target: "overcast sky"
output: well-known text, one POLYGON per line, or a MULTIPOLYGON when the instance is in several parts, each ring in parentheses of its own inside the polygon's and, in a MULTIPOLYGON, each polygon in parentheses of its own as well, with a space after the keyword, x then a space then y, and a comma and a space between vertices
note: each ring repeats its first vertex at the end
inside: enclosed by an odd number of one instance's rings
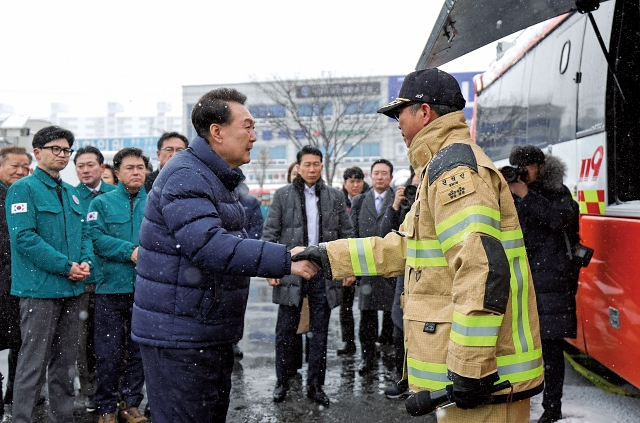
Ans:
MULTIPOLYGON (((122 102, 127 115, 155 115, 157 101, 170 101, 175 115, 180 115, 182 85, 247 82, 255 78, 263 80, 275 75, 282 77, 315 77, 327 71, 343 76, 401 75, 413 71, 444 0, 405 0, 398 2, 327 0, 310 2, 282 0, 268 1, 181 1, 111 0, 107 2, 79 1, 8 0, 3 3, 0 24, 0 102, 14 107, 15 113, 41 117, 49 116, 52 101, 69 105, 69 115, 105 115, 108 101, 122 102)), ((495 46, 442 67, 449 72, 485 70, 494 56, 495 46)))

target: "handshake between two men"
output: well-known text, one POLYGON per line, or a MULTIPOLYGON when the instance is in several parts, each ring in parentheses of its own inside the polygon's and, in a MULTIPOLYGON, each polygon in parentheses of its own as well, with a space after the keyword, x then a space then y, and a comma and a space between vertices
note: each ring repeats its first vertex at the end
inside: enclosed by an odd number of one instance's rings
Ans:
MULTIPOLYGON (((296 247, 291 250, 292 259, 291 270, 291 274, 303 277, 308 280, 315 276, 317 272, 323 268, 319 246, 313 245, 308 247, 296 247)), ((355 282, 356 278, 355 276, 342 279, 342 286, 350 286, 355 282)), ((267 278, 267 280, 270 286, 278 286, 280 283, 280 279, 267 278)))

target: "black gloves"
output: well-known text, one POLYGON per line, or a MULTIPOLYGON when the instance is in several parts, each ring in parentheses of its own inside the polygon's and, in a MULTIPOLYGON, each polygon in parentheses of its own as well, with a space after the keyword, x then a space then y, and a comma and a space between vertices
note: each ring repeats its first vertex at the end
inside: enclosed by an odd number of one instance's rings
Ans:
POLYGON ((318 246, 311 245, 304 250, 292 256, 291 259, 293 261, 297 261, 308 260, 313 262, 322 268, 322 263, 320 250, 318 246))
POLYGON ((447 377, 454 382, 446 387, 448 399, 456 404, 459 409, 471 409, 494 401, 491 394, 491 389, 494 383, 500 379, 497 372, 480 379, 474 379, 461 376, 449 371, 447 377))

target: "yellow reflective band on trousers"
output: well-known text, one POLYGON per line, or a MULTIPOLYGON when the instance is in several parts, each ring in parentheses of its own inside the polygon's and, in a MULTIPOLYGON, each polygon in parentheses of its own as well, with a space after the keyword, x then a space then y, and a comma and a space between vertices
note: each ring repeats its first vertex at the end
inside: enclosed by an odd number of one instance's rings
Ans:
POLYGON ((421 240, 407 239, 407 257, 406 261, 407 265, 414 268, 421 267, 446 267, 448 264, 445 258, 439 240, 421 240))
POLYGON ((355 238, 357 239, 350 238, 348 241, 349 251, 353 269, 354 276, 376 276, 377 274, 371 240, 368 238, 355 238))
POLYGON ((517 353, 525 353, 530 352, 533 347, 533 336, 530 328, 528 304, 529 286, 529 281, 528 279, 529 271, 526 258, 525 246, 522 232, 519 228, 518 230, 506 231, 502 232, 501 237, 501 241, 509 262, 510 268, 510 279, 512 316, 511 329, 514 342, 514 347, 517 353))
POLYGON ((487 234, 497 239, 501 239, 500 228, 500 211, 484 206, 471 206, 449 217, 435 226, 436 232, 444 253, 466 238, 471 233, 478 232, 487 234))
POLYGON ((494 347, 497 341, 498 333, 502 324, 503 319, 503 315, 471 316, 464 315, 456 311, 453 315, 452 325, 450 335, 450 339, 454 342, 463 346, 494 347))
POLYGON ((544 370, 542 356, 542 349, 538 348, 526 353, 517 354, 506 356, 497 356, 498 374, 500 378, 498 383, 508 380, 513 383, 526 381, 537 378, 542 375, 544 370))
MULTIPOLYGON (((507 380, 513 383, 522 382, 537 378, 543 374, 542 349, 537 349, 530 352, 497 357, 497 371, 500 379, 497 383, 507 380)), ((412 358, 407 358, 408 382, 412 385, 431 390, 436 390, 443 389, 448 385, 452 383, 447 377, 447 367, 446 363, 430 363, 422 362, 412 358)))
POLYGON ((433 363, 425 363, 409 357, 407 359, 408 380, 409 384, 431 390, 437 390, 445 388, 447 385, 452 383, 447 377, 447 367, 446 363, 441 364, 433 363))

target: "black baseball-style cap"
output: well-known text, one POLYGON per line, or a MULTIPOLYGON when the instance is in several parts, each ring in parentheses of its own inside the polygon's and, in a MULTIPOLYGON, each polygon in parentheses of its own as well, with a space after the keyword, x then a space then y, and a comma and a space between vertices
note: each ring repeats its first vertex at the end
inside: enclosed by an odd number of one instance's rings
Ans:
POLYGON ((395 109, 405 106, 411 103, 425 103, 451 106, 461 110, 465 107, 466 101, 462 95, 459 85, 455 78, 449 74, 436 68, 429 68, 410 73, 405 77, 397 99, 376 111, 393 118, 395 109))

